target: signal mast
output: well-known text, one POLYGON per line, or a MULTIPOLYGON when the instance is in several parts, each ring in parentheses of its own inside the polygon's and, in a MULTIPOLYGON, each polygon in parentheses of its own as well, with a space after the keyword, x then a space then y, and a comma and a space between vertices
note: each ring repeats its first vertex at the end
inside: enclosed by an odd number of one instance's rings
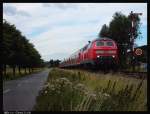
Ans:
POLYGON ((137 18, 139 15, 142 15, 142 13, 133 13, 133 11, 131 11, 130 16, 129 14, 131 21, 132 24, 131 29, 131 36, 130 40, 131 44, 131 49, 132 57, 131 55, 132 58, 131 59, 133 67, 133 72, 134 70, 134 57, 135 59, 134 54, 134 44, 135 34, 135 30, 137 18))

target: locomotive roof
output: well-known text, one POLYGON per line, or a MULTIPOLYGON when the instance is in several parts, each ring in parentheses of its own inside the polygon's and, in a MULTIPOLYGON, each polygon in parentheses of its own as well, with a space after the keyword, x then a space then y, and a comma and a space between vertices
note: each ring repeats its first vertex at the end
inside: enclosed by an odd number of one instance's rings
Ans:
POLYGON ((112 40, 112 39, 105 37, 100 37, 102 38, 97 38, 92 41, 101 40, 112 40))

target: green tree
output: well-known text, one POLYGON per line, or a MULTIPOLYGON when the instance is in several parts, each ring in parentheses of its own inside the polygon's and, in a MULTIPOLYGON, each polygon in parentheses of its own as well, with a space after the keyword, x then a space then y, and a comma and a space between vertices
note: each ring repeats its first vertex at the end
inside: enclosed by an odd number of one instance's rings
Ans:
POLYGON ((49 64, 49 67, 53 67, 54 62, 52 58, 49 62, 50 66, 49 64))
POLYGON ((3 36, 1 44, 1 51, 2 49, 1 54, 1 56, 0 61, 1 59, 2 70, 4 71, 4 75, 6 75, 6 65, 9 64, 11 63, 9 62, 13 63, 11 61, 14 55, 14 52, 12 47, 14 47, 11 45, 15 44, 12 42, 14 42, 12 38, 13 38, 16 36, 14 35, 16 31, 14 30, 16 29, 14 25, 10 25, 10 23, 9 23, 5 20, 4 19, 3 26, 3 36))
MULTIPOLYGON (((109 33, 111 38, 117 42, 119 51, 119 57, 120 63, 122 67, 126 66, 127 50, 128 49, 132 48, 131 47, 131 42, 130 40, 131 36, 130 32, 131 34, 131 21, 130 16, 127 16, 123 14, 120 12, 116 12, 113 16, 113 18, 110 23, 109 26, 109 33)), ((140 32, 139 29, 140 25, 139 21, 140 22, 139 16, 138 18, 137 16, 137 20, 135 28, 135 39, 139 36, 140 32)))
MULTIPOLYGON (((23 36, 21 32, 17 29, 16 29, 15 25, 12 25, 5 20, 3 20, 3 38, 1 39, 0 46, 1 55, 0 58, 0 66, 1 70, 0 71, 5 73, 3 74, 6 75, 6 65, 8 65, 12 67, 13 69, 13 74, 15 77, 15 71, 17 66, 20 74, 21 73, 20 70, 21 68, 25 68, 25 72, 26 72, 26 68, 29 68, 29 73, 31 70, 30 71, 31 67, 33 72, 33 67, 40 67, 43 62, 40 55, 36 49, 34 48, 33 44, 32 44, 27 40, 25 36, 23 36)), ((4 73, 0 73, 2 74, 4 73)))
POLYGON ((109 37, 110 36, 109 33, 109 27, 105 24, 104 24, 101 29, 99 33, 99 37, 109 37))
POLYGON ((52 58, 49 62, 49 67, 58 67, 60 62, 61 62, 61 61, 57 59, 58 60, 53 60, 52 58))

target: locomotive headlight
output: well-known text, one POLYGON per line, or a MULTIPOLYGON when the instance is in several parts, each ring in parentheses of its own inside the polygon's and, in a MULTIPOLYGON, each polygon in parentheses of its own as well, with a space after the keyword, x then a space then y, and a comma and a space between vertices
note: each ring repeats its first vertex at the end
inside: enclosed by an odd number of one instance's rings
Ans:
POLYGON ((98 58, 100 58, 99 54, 97 57, 98 58))
POLYGON ((115 58, 115 55, 111 56, 114 58, 115 58))

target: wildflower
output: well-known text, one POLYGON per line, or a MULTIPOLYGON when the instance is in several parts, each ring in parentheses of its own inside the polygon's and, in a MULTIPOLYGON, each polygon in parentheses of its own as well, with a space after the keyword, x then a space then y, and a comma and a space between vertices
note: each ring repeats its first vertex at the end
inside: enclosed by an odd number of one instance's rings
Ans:
POLYGON ((72 82, 68 81, 67 80, 66 85, 71 86, 72 86, 72 82))
POLYGON ((45 91, 45 94, 47 94, 47 91, 45 91))
POLYGON ((94 99, 92 100, 96 100, 96 94, 92 93, 89 95, 94 99))
POLYGON ((85 87, 83 84, 79 83, 75 86, 75 88, 83 90, 81 89, 83 89, 84 91, 85 87))
POLYGON ((60 79, 56 79, 56 83, 61 84, 70 84, 70 81, 66 78, 58 78, 60 79))
POLYGON ((63 77, 64 78, 60 78, 55 81, 62 82, 69 82, 69 80, 67 78, 63 77))
POLYGON ((102 92, 98 92, 99 95, 102 95, 102 92))
POLYGON ((88 95, 89 93, 88 89, 85 87, 86 86, 80 83, 78 83, 78 84, 73 87, 73 88, 75 91, 80 93, 81 94, 88 95))
POLYGON ((102 94, 106 97, 110 97, 110 95, 106 93, 102 94))
POLYGON ((106 93, 103 94, 103 99, 105 100, 111 97, 110 96, 110 95, 106 93))
POLYGON ((44 88, 50 87, 48 86, 51 84, 48 83, 46 84, 45 84, 44 88))
POLYGON ((53 91, 54 89, 55 91, 55 86, 53 84, 49 86, 49 89, 53 91))
POLYGON ((84 93, 86 96, 90 94, 88 93, 90 92, 86 91, 84 93))

